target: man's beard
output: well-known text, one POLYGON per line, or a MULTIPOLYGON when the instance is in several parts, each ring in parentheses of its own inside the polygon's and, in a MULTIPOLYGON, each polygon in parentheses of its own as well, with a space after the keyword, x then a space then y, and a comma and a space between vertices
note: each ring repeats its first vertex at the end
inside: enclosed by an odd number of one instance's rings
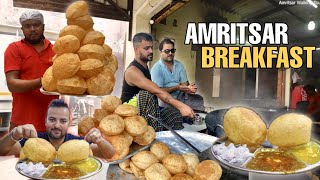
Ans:
POLYGON ((59 139, 63 138, 65 135, 62 130, 59 131, 61 131, 60 135, 55 135, 57 134, 52 133, 52 129, 50 132, 49 130, 48 136, 51 138, 56 140, 59 139))
POLYGON ((25 41, 29 43, 30 44, 35 45, 33 44, 38 44, 44 39, 45 39, 44 35, 41 35, 38 39, 32 40, 26 37, 25 36, 25 41))
POLYGON ((173 56, 169 57, 165 58, 167 59, 162 59, 166 62, 173 62, 174 58, 173 56))
POLYGON ((147 62, 152 61, 153 57, 153 53, 149 54, 149 56, 144 56, 141 52, 140 54, 140 58, 142 61, 147 62), (150 56, 151 54, 151 58, 150 56))

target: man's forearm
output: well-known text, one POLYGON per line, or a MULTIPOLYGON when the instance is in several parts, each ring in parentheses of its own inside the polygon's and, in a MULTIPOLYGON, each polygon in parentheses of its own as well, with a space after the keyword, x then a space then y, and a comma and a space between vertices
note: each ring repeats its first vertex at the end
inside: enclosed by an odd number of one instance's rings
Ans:
POLYGON ((7 155, 10 151, 12 148, 17 142, 12 139, 11 138, 11 133, 8 134, 4 136, 4 137, 0 139, 0 155, 3 156, 7 155))
POLYGON ((37 78, 39 79, 29 80, 27 80, 15 79, 8 83, 8 87, 11 92, 17 92, 19 93, 31 91, 33 90, 41 87, 41 78, 37 78))
POLYGON ((175 92, 175 91, 179 90, 179 85, 176 85, 176 86, 164 88, 163 86, 161 89, 169 93, 175 92))
POLYGON ((113 146, 107 141, 103 139, 103 140, 98 142, 97 145, 101 154, 105 159, 109 159, 115 154, 115 150, 113 146))

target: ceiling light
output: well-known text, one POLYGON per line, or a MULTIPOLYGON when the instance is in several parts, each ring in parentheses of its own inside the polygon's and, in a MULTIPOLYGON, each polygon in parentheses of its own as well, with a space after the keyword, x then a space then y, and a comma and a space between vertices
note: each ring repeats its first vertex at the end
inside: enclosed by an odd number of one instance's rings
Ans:
POLYGON ((316 8, 319 7, 311 0, 307 0, 309 4, 316 8))
POLYGON ((315 22, 313 20, 309 22, 308 25, 308 30, 314 30, 315 28, 315 22))

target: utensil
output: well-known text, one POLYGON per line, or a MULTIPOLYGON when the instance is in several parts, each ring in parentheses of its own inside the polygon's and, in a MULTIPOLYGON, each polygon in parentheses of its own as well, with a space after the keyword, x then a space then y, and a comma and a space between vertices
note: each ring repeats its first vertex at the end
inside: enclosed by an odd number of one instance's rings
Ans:
MULTIPOLYGON (((165 143, 170 149, 171 153, 179 154, 181 155, 187 153, 192 153, 196 152, 193 149, 189 148, 189 146, 184 143, 181 143, 181 140, 175 136, 172 132, 168 131, 159 131, 161 132, 156 132, 156 141, 165 143)), ((211 146, 212 146, 213 142, 217 140, 217 138, 213 136, 206 134, 192 131, 188 131, 176 130, 177 134, 178 133, 186 139, 191 143, 196 145, 197 148, 201 151, 205 150, 206 149, 211 146)), ((132 174, 123 171, 118 165, 112 164, 108 167, 107 174, 107 180, 115 180, 119 179, 128 180, 137 180, 137 178, 132 174)), ((249 179, 246 176, 245 180, 249 179)), ((230 180, 232 179, 227 179, 230 180)), ((239 179, 242 180, 244 179, 239 179)))
POLYGON ((169 130, 177 137, 180 139, 189 146, 193 149, 198 153, 200 154, 202 152, 199 150, 195 147, 188 141, 180 135, 174 130, 169 126, 163 122, 161 122, 163 121, 159 119, 152 116, 153 115, 148 114, 149 117, 155 120, 161 124, 163 126, 169 130))

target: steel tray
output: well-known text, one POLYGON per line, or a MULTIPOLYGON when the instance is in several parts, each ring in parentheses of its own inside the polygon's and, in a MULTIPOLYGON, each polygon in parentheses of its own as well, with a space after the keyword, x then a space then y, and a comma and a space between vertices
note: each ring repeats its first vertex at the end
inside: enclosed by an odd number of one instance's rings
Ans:
POLYGON ((96 98, 101 96, 90 95, 88 94, 83 94, 79 95, 75 94, 62 94, 58 92, 52 92, 44 90, 42 86, 40 89, 40 92, 45 95, 58 95, 56 96, 65 95, 72 96, 83 97, 87 97, 96 98))
MULTIPOLYGON (((97 170, 91 173, 89 173, 85 175, 80 177, 79 179, 86 179, 93 176, 101 171, 103 166, 102 165, 102 161, 99 159, 95 157, 90 157, 94 159, 95 159, 98 164, 98 166, 97 170)), ((40 177, 32 176, 28 174, 26 174, 19 169, 18 169, 17 165, 20 163, 26 162, 24 161, 18 161, 15 167, 15 168, 20 174, 24 176, 32 179, 43 180, 48 180, 50 179, 40 177)), ((45 171, 41 174, 43 175, 46 171, 45 171)), ((49 166, 52 164, 48 165, 49 166)), ((26 161, 28 161, 27 159, 26 161)))
MULTIPOLYGON (((213 152, 212 147, 211 149, 212 155, 214 158, 214 159, 218 161, 220 165, 229 171, 240 174, 244 175, 248 175, 250 173, 262 174, 271 175, 289 175, 300 174, 305 173, 314 169, 318 167, 320 167, 320 161, 317 163, 312 165, 308 165, 304 168, 296 171, 288 172, 280 172, 264 171, 249 169, 244 166, 247 164, 250 159, 242 164, 243 165, 238 165, 232 164, 228 162, 221 158, 213 152)), ((228 138, 226 137, 222 140, 224 141, 228 141, 228 138)), ((315 141, 312 142, 316 142, 319 146, 319 143, 315 141)), ((215 142, 214 145, 218 143, 219 142, 215 142)))
MULTIPOLYGON (((181 154, 189 152, 196 153, 195 151, 185 144, 179 139, 173 135, 170 131, 160 131, 162 132, 157 132, 156 137, 156 141, 164 142, 165 143, 169 146, 172 153, 176 153, 181 154)), ((210 147, 217 139, 218 138, 205 134, 196 132, 182 131, 177 131, 177 133, 178 133, 186 139, 192 144, 197 147, 200 151, 203 151, 210 147)), ((107 179, 110 180, 126 179, 127 180, 137 180, 137 179, 133 174, 127 173, 121 169, 120 169, 118 165, 114 164, 110 164, 107 173, 107 179)))

